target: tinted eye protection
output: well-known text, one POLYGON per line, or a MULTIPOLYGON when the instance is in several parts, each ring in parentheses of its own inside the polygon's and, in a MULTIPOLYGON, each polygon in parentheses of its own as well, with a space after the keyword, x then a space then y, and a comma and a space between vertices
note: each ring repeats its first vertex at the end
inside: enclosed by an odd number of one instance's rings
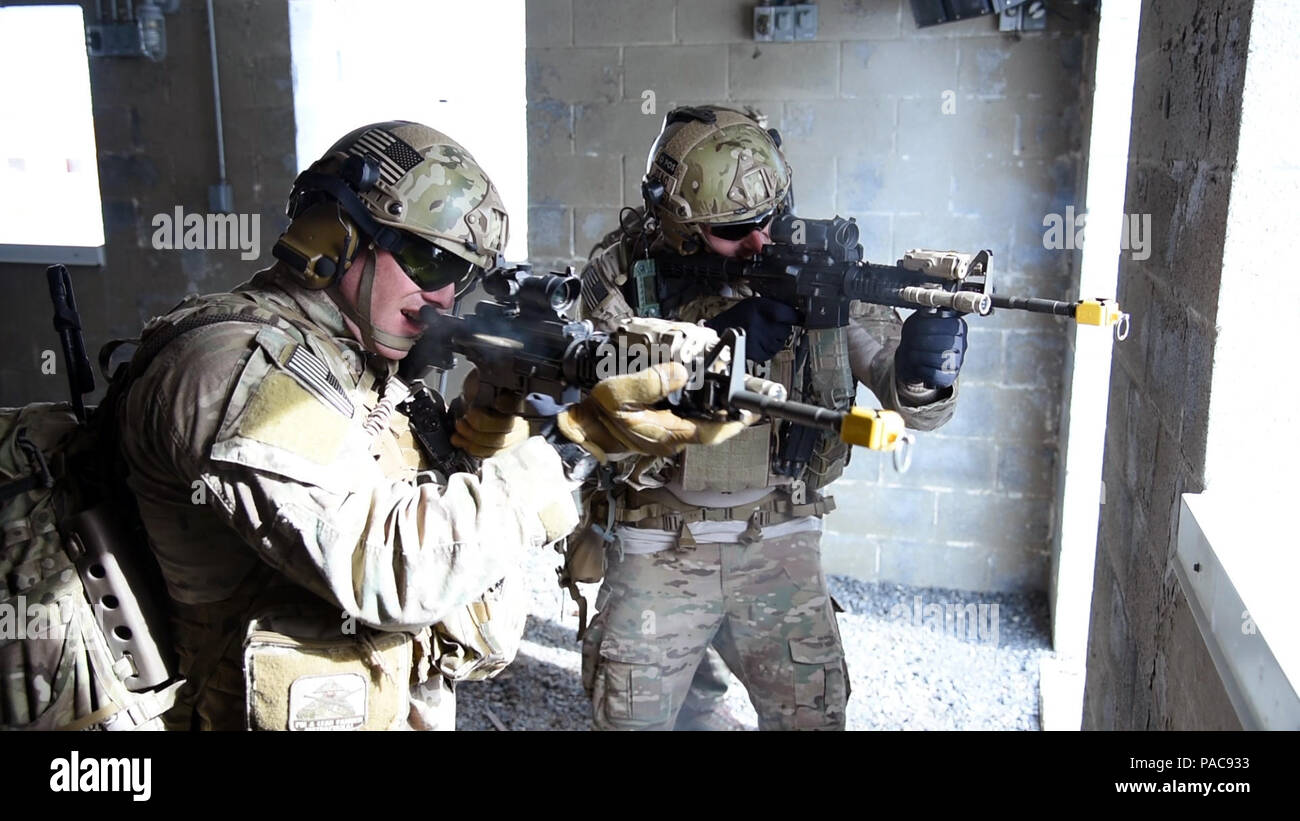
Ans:
POLYGON ((374 240, 377 246, 389 252, 412 281, 424 291, 437 291, 453 283, 459 292, 482 271, 479 267, 418 237, 402 232, 381 232, 389 235, 374 240))
POLYGON ((711 235, 717 238, 729 241, 741 241, 755 231, 762 231, 770 222, 773 216, 769 214, 755 221, 740 223, 721 224, 709 225, 708 230, 711 235))

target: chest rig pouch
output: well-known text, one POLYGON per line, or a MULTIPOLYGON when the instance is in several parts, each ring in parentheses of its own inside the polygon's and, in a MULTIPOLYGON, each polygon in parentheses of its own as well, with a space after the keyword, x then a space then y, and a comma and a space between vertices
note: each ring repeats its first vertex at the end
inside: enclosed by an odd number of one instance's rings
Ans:
MULTIPOLYGON (((795 372, 801 375, 800 384, 794 386, 790 394, 797 400, 843 411, 851 407, 856 387, 849 363, 846 334, 842 328, 806 329, 796 343, 795 372)), ((831 432, 814 429, 783 420, 778 432, 774 473, 794 479, 803 478, 806 488, 814 490, 827 486, 841 475, 851 451, 851 447, 831 432)))
MULTIPOLYGON (((841 475, 851 447, 831 433, 784 421, 774 426, 772 422, 751 426, 723 444, 711 446, 690 445, 686 448, 681 459, 680 478, 685 491, 707 490, 733 492, 741 489, 781 486, 803 480, 808 490, 823 488, 841 475)), ((842 410, 850 408, 856 390, 849 364, 846 334, 839 328, 805 330, 795 335, 795 340, 766 364, 748 366, 748 372, 784 385, 792 399, 842 410)))

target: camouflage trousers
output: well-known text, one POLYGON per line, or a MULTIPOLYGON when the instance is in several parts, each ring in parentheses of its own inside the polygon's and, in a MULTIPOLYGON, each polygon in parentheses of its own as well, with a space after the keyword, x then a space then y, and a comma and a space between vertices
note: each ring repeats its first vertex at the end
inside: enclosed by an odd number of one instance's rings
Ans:
POLYGON ((598 729, 671 729, 711 643, 744 685, 758 715, 760 729, 844 729, 848 679, 838 628, 820 562, 820 533, 813 531, 744 544, 700 543, 693 548, 611 558, 598 600, 599 611, 583 641, 583 681, 593 701, 593 725, 598 729))

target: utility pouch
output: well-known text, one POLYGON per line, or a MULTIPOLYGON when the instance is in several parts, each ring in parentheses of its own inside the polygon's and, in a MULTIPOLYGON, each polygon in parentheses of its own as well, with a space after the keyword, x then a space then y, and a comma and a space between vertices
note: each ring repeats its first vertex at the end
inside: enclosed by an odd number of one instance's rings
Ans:
POLYGON ((248 730, 386 730, 403 728, 407 722, 414 641, 409 633, 379 631, 357 624, 354 633, 343 632, 348 623, 341 623, 336 612, 299 608, 266 611, 249 622, 243 651, 248 730))

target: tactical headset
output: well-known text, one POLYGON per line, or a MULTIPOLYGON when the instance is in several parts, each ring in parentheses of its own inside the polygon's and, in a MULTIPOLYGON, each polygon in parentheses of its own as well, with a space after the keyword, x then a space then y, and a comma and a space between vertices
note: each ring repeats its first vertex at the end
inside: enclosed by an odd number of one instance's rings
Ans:
POLYGON ((458 297, 466 292, 481 271, 477 266, 412 233, 381 224, 374 220, 359 195, 372 189, 380 179, 380 165, 371 157, 350 156, 343 162, 339 176, 310 168, 296 177, 286 211, 292 222, 273 248, 273 255, 297 274, 305 287, 316 290, 328 288, 347 270, 364 241, 391 254, 405 273, 423 290, 434 291, 454 283, 458 297))

